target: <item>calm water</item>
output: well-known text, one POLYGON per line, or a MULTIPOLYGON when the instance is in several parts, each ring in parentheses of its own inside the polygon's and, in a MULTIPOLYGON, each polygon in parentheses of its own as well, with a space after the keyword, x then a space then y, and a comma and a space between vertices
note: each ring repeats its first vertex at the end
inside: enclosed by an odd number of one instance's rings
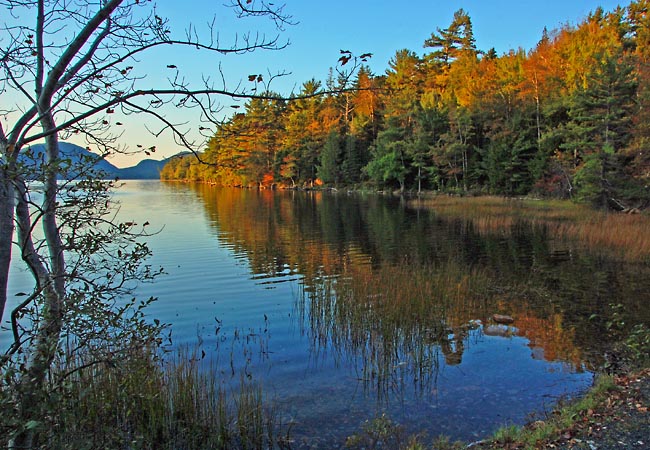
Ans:
MULTIPOLYGON (((522 224, 512 233, 480 237, 468 223, 443 219, 433 212, 411 210, 400 200, 358 195, 221 189, 205 186, 129 181, 117 194, 123 220, 147 221, 160 232, 148 240, 154 253, 152 264, 163 266, 167 273, 154 284, 140 286, 139 294, 160 299, 150 309, 151 316, 172 324, 172 344, 205 350, 205 363, 217 365, 225 385, 236 387, 241 376, 260 383, 283 424, 291 423, 296 447, 337 448, 366 421, 383 413, 412 432, 426 431, 431 438, 443 433, 455 439, 477 440, 504 424, 524 422, 532 414, 541 414, 560 398, 580 393, 592 383, 592 368, 601 363, 608 336, 605 323, 613 303, 624 303, 631 316, 647 321, 648 276, 646 266, 626 268, 577 246, 555 241, 541 230, 533 231, 522 224), (363 279, 376 296, 388 296, 382 285, 396 267, 402 268, 396 291, 414 292, 442 273, 466 270, 469 275, 449 275, 450 283, 458 283, 457 293, 444 299, 435 292, 425 309, 388 313, 359 299, 357 287, 363 279), (488 319, 495 313, 510 314, 517 319, 512 326, 494 325, 488 319)), ((14 266, 9 292, 25 290, 26 274, 14 266)))

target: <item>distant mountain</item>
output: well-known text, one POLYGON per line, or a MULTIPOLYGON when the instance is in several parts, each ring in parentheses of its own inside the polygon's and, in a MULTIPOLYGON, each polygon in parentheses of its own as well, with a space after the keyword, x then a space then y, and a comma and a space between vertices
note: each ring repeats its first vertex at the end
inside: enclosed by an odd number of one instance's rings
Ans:
MULTIPOLYGON (((74 144, 66 142, 60 142, 59 147, 62 158, 69 158, 73 165, 83 162, 94 162, 94 167, 103 172, 109 177, 116 177, 122 179, 158 179, 161 170, 170 158, 160 161, 149 159, 142 160, 135 166, 124 168, 118 168, 100 156, 84 148, 74 144)), ((44 158, 45 148, 44 144, 35 144, 31 146, 31 151, 29 156, 23 155, 22 158, 24 162, 36 164, 44 158)))
POLYGON ((160 179, 160 172, 168 160, 159 161, 150 159, 146 159, 141 161, 135 166, 127 168, 119 169, 117 176, 121 179, 160 179))

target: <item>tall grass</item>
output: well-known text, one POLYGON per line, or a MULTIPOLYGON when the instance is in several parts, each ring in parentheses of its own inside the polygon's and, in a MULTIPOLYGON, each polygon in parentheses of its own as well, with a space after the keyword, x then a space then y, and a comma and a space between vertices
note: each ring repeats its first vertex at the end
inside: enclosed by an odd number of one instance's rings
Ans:
POLYGON ((479 197, 463 198, 440 196, 412 201, 411 206, 429 209, 440 215, 470 221, 479 233, 502 233, 515 228, 518 222, 525 221, 536 227, 544 227, 550 235, 560 238, 574 240, 593 249, 603 250, 615 256, 631 262, 650 261, 650 221, 645 214, 626 214, 597 211, 583 205, 579 205, 566 201, 546 201, 507 199, 496 197, 479 197))
POLYGON ((434 381, 443 358, 448 365, 460 363, 473 320, 483 310, 490 292, 491 279, 479 270, 469 270, 456 261, 450 260, 444 264, 419 267, 404 263, 373 268, 369 265, 349 266, 340 277, 324 278, 303 291, 299 304, 303 319, 315 350, 330 348, 338 355, 348 358, 356 365, 359 379, 377 391, 379 398, 409 377, 412 385, 422 388, 434 381))
POLYGON ((60 361, 51 378, 62 380, 52 387, 44 423, 38 424, 39 446, 51 449, 85 449, 108 448, 121 449, 254 449, 273 448, 280 441, 276 434, 279 428, 273 412, 264 408, 264 399, 260 387, 242 378, 239 388, 229 392, 221 385, 217 370, 206 370, 196 353, 181 351, 171 358, 161 359, 148 349, 134 350, 128 358, 118 363, 87 364, 87 360, 60 361))

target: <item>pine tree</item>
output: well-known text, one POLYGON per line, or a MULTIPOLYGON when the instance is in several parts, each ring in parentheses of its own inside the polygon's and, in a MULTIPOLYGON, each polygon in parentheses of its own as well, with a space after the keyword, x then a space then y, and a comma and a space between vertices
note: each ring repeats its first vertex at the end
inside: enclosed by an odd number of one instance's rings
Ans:
POLYGON ((574 93, 569 111, 570 121, 566 129, 569 136, 562 147, 572 152, 576 168, 575 183, 579 198, 602 207, 621 205, 623 200, 618 198, 626 189, 627 180, 620 177, 620 152, 627 144, 630 138, 631 120, 637 86, 633 74, 633 68, 623 57, 605 57, 598 69, 590 78, 588 85, 574 93))
POLYGON ((341 137, 337 131, 331 131, 321 153, 320 160, 320 164, 318 167, 318 176, 324 183, 331 184, 339 184, 341 177, 341 173, 340 164, 342 155, 341 154, 341 137))
POLYGON ((471 20, 468 14, 461 8, 455 12, 452 22, 448 28, 444 29, 437 28, 437 32, 432 33, 430 38, 424 41, 424 48, 432 48, 436 49, 427 55, 427 59, 447 67, 458 57, 461 52, 476 52, 475 40, 471 20))

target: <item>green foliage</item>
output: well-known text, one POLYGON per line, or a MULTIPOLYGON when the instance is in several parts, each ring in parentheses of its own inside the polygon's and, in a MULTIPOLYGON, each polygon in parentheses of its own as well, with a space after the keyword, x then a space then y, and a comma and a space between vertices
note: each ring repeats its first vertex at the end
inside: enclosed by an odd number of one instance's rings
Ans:
POLYGON ((341 177, 340 168, 340 162, 342 158, 342 153, 340 140, 340 136, 336 131, 332 131, 328 136, 326 143, 321 154, 320 163, 317 173, 319 178, 325 183, 338 184, 341 177))
POLYGON ((343 161, 341 164, 341 172, 344 184, 352 185, 359 182, 360 180, 362 169, 367 163, 366 159, 361 151, 360 144, 354 135, 346 135, 345 141, 345 145, 343 157, 343 161))
POLYGON ((638 324, 633 327, 625 341, 626 348, 630 353, 637 364, 643 367, 647 367, 650 363, 650 328, 644 324, 638 324))
POLYGON ((404 190, 405 181, 408 171, 406 164, 406 148, 407 144, 404 135, 404 130, 397 125, 396 120, 392 120, 388 128, 383 131, 379 134, 375 148, 371 150, 372 159, 364 169, 370 179, 381 186, 385 186, 395 182, 399 183, 400 190, 404 190))
POLYGON ((650 90, 650 77, 644 64, 647 27, 637 4, 631 4, 624 12, 597 13, 575 26, 564 26, 554 34, 544 33, 538 45, 530 51, 514 50, 500 56, 476 50, 470 16, 463 9, 457 11, 448 27, 438 28, 424 44, 431 52, 422 57, 407 49, 397 50, 384 75, 375 77, 367 67, 361 67, 354 83, 355 91, 350 93, 348 79, 330 74, 326 86, 334 92, 318 97, 321 82, 312 79, 304 83, 299 97, 288 102, 255 100, 219 127, 201 159, 215 164, 204 170, 196 160, 186 159, 171 162, 162 175, 168 179, 191 179, 238 186, 276 184, 293 187, 311 183, 319 176, 325 183, 353 185, 366 180, 380 188, 435 189, 450 192, 488 192, 504 195, 536 195, 569 198, 613 209, 643 206, 649 202, 646 146, 650 133, 645 118, 650 90))
MULTIPOLYGON (((644 323, 636 324, 630 328, 628 324, 627 314, 624 305, 620 304, 610 304, 610 311, 609 316, 605 323, 605 327, 608 333, 614 336, 619 340, 618 363, 622 363, 627 366, 647 368, 650 363, 650 328, 644 323)), ((612 363, 608 362, 608 370, 612 363)), ((594 314, 593 318, 598 318, 594 314)))

